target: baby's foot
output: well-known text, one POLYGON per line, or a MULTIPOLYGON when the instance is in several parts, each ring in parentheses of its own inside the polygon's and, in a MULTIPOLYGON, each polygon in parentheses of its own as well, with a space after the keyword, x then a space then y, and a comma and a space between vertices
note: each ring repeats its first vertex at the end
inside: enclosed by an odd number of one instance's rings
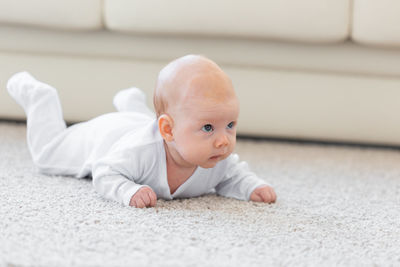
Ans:
POLYGON ((146 97, 144 93, 139 89, 134 87, 126 89, 120 91, 115 95, 113 99, 113 103, 116 109, 120 111, 123 111, 131 109, 132 105, 133 104, 138 102, 145 103, 146 99, 146 97))
POLYGON ((140 89, 133 87, 131 88, 125 89, 120 91, 114 96, 113 103, 115 107, 118 111, 132 112, 136 112, 143 113, 150 116, 154 116, 154 114, 146 105, 146 96, 140 89))
POLYGON ((56 93, 56 90, 50 86, 41 82, 37 81, 32 75, 27 72, 20 72, 15 74, 8 80, 7 85, 7 89, 9 93, 17 103, 23 107, 26 112, 30 105, 30 104, 35 101, 39 98, 50 93, 56 93))

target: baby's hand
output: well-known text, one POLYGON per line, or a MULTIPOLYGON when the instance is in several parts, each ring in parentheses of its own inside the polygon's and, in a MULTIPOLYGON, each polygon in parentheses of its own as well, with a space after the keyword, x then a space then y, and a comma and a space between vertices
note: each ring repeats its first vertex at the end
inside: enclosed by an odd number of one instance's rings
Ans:
POLYGON ((264 186, 262 187, 256 188, 252 193, 249 200, 257 202, 273 203, 275 202, 277 197, 275 192, 273 188, 269 186, 264 186))
POLYGON ((154 207, 155 206, 157 201, 157 197, 154 191, 149 187, 142 187, 131 197, 130 204, 128 205, 138 208, 150 207, 154 207))

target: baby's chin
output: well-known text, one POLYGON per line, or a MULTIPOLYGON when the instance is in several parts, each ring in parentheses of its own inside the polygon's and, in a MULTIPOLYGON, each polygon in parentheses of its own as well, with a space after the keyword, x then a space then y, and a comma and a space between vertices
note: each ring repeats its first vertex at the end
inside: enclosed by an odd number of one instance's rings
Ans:
POLYGON ((215 167, 217 164, 219 162, 227 158, 230 155, 222 155, 224 156, 215 157, 211 157, 203 163, 201 164, 199 164, 199 166, 206 169, 215 167))
POLYGON ((215 167, 218 162, 214 162, 216 163, 205 163, 198 166, 202 167, 200 168, 207 169, 215 167))

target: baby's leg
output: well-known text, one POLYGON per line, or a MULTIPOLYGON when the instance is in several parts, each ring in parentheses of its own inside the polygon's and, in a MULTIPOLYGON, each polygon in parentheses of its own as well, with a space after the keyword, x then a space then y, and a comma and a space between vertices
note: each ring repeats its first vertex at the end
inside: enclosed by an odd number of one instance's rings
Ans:
POLYGON ((38 81, 25 71, 14 75, 10 78, 7 84, 7 88, 9 93, 17 103, 21 105, 25 112, 27 117, 27 137, 28 145, 34 159, 40 154, 44 146, 50 142, 53 138, 66 129, 66 126, 62 116, 61 105, 58 98, 57 91, 52 87, 38 81))
POLYGON ((43 172, 55 174, 69 174, 73 175, 77 170, 70 171, 68 167, 79 165, 76 161, 81 161, 78 156, 72 157, 68 154, 77 146, 72 144, 74 138, 71 134, 67 134, 70 130, 66 130, 66 125, 63 119, 61 106, 56 89, 44 83, 38 81, 27 72, 22 72, 14 75, 10 78, 7 84, 7 88, 9 93, 24 109, 27 116, 27 143, 34 162, 43 172))
POLYGON ((113 103, 117 111, 124 112, 136 112, 145 114, 151 117, 155 117, 154 112, 149 109, 146 104, 146 97, 144 93, 138 88, 133 87, 126 89, 120 91, 114 96, 113 103))

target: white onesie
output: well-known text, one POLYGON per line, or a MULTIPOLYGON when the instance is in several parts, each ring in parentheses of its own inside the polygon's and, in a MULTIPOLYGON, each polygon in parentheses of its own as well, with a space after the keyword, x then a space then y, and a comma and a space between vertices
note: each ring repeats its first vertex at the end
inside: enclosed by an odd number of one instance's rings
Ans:
POLYGON ((27 115, 28 145, 35 164, 42 173, 61 175, 71 175, 77 177, 92 176, 95 190, 105 198, 114 200, 128 206, 131 198, 140 187, 147 186, 153 189, 158 198, 169 200, 176 198, 185 198, 198 196, 212 192, 225 196, 249 201, 250 196, 255 188, 268 184, 249 171, 246 162, 240 162, 236 153, 217 163, 215 167, 207 169, 198 167, 192 175, 171 195, 167 177, 166 156, 163 141, 158 129, 158 124, 154 114, 146 107, 143 93, 136 88, 126 89, 117 94, 114 99, 114 103, 120 112, 111 113, 100 116, 89 121, 66 128, 63 120, 57 93, 51 86, 37 81, 27 73, 18 73, 9 80, 7 87, 10 94, 24 109, 27 115))

